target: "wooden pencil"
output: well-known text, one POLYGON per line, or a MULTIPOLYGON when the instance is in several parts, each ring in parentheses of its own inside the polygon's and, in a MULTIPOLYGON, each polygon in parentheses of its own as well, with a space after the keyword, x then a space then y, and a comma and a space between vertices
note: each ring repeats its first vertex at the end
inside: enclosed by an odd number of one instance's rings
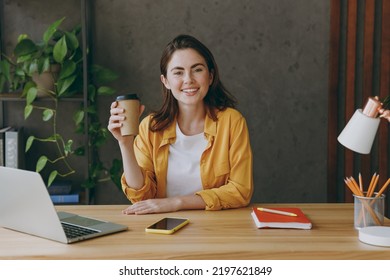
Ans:
POLYGON ((373 186, 374 182, 376 178, 376 172, 375 172, 372 177, 367 191, 367 197, 369 193, 370 193, 373 186))
MULTIPOLYGON (((363 216, 364 211, 363 209, 367 209, 372 218, 373 218, 376 225, 380 225, 380 222, 376 214, 373 210, 368 204, 367 201, 363 200, 361 200, 363 206, 362 210, 362 211, 359 216, 358 220, 361 221, 362 217, 364 220, 364 214, 363 216)), ((357 196, 364 196, 357 185, 355 180, 355 185, 353 182, 354 180, 352 176, 351 178, 353 179, 347 178, 345 178, 344 181, 345 183, 351 191, 351 192, 357 196)))
POLYGON ((379 175, 380 174, 376 175, 376 177, 370 191, 367 193, 367 197, 372 197, 372 196, 375 191, 377 183, 379 179, 379 175))
POLYGON ((390 177, 386 182, 381 188, 376 195, 376 197, 379 197, 386 189, 390 183, 390 177))
POLYGON ((359 196, 364 196, 363 192, 361 191, 355 179, 351 176, 350 178, 350 182, 351 181, 353 186, 355 187, 356 191, 357 192, 359 196))
POLYGON ((363 193, 363 188, 364 190, 362 179, 361 173, 359 171, 359 187, 361 192, 363 193))
POLYGON ((359 196, 359 192, 358 191, 352 182, 349 178, 348 178, 344 179, 344 180, 346 184, 353 194, 357 195, 358 196, 359 196))

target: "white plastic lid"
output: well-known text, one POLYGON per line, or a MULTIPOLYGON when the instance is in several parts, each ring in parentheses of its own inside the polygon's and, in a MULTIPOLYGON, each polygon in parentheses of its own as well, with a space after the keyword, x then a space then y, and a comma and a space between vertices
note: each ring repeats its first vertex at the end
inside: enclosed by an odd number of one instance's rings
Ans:
POLYGON ((367 227, 359 229, 359 239, 360 241, 370 245, 390 247, 390 227, 380 226, 370 226, 372 227, 367 227))

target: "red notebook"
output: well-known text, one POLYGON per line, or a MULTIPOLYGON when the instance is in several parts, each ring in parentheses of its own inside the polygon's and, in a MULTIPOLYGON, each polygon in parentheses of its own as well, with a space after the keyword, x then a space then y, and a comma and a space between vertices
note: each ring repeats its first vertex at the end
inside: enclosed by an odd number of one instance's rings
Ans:
POLYGON ((257 207, 253 207, 251 215, 255 223, 258 228, 284 228, 307 229, 311 229, 312 225, 309 219, 305 215, 299 208, 268 208, 268 209, 281 211, 293 213, 298 216, 290 216, 267 212, 258 210, 257 207))

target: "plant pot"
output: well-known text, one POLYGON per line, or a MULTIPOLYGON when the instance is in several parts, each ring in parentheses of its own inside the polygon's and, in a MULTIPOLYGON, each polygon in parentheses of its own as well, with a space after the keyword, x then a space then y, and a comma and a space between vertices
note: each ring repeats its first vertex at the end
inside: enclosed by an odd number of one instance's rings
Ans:
POLYGON ((36 73, 32 74, 32 79, 36 84, 38 89, 38 93, 37 96, 40 97, 44 97, 52 94, 48 91, 54 91, 55 83, 58 77, 58 74, 60 70, 60 65, 58 64, 52 64, 50 67, 50 71, 47 71, 40 74, 36 73))

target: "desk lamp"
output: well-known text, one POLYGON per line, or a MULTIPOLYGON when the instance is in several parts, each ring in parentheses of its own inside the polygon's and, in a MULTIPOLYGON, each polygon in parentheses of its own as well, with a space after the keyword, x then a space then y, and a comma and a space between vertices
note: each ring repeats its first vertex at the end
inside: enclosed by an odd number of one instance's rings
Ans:
MULTIPOLYGON (((337 139, 345 147, 355 152, 362 154, 369 154, 371 150, 380 122, 379 111, 382 107, 382 103, 376 98, 369 97, 368 100, 363 109, 357 109, 337 139)), ((390 247, 390 227, 382 226, 369 226, 371 227, 366 227, 359 230, 359 240, 364 243, 377 246, 386 246, 390 247)))
POLYGON ((367 102, 363 109, 357 109, 354 114, 341 133, 338 138, 338 140, 342 145, 355 152, 362 154, 369 154, 371 150, 380 122, 380 120, 377 116, 382 105, 379 100, 374 98, 370 97, 367 102))

